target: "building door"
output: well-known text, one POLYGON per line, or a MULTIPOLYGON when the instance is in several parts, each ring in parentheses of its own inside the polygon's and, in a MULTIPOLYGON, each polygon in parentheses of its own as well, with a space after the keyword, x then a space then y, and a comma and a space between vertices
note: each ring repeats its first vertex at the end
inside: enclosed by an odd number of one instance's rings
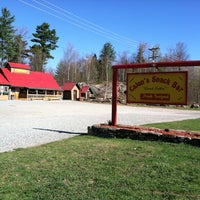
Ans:
POLYGON ((63 99, 66 100, 71 100, 71 91, 64 91, 63 94, 63 99))
POLYGON ((73 90, 73 100, 77 100, 77 90, 73 90))
POLYGON ((25 89, 21 88, 19 92, 19 99, 27 99, 27 89, 25 89))

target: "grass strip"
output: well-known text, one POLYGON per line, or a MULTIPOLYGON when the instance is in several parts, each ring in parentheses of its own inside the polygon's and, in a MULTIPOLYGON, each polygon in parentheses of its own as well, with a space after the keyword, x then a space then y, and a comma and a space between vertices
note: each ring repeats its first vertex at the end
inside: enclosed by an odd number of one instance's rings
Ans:
POLYGON ((143 126, 147 126, 163 129, 174 129, 178 130, 195 131, 199 131, 200 133, 200 118, 196 118, 198 119, 192 119, 179 121, 169 122, 160 123, 146 124, 143 126))
POLYGON ((155 199, 200 199, 200 175, 199 171, 200 165, 199 148, 190 145, 143 141, 137 141, 126 139, 106 139, 89 136, 76 136, 76 137, 32 148, 24 149, 18 149, 14 152, 0 153, 0 174, 1 178, 0 183, 0 199, 4 200, 11 199, 24 199, 28 200, 37 199, 72 199, 76 200, 87 199, 101 199, 105 200, 110 199, 155 199))

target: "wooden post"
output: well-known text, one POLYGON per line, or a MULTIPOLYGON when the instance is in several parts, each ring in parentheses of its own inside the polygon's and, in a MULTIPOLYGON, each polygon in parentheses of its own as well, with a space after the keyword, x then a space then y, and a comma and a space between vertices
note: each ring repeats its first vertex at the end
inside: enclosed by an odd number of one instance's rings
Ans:
POLYGON ((112 125, 115 126, 116 126, 117 122, 117 100, 118 86, 117 88, 118 80, 118 71, 117 69, 113 69, 113 81, 112 96, 112 125))

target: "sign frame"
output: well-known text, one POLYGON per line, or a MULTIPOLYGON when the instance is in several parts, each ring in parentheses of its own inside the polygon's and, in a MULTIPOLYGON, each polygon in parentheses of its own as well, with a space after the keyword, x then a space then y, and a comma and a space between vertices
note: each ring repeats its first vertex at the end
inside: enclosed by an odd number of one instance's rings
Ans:
POLYGON ((134 69, 139 68, 143 69, 147 68, 156 69, 172 67, 173 68, 174 66, 177 70, 177 66, 180 70, 181 67, 191 67, 200 66, 200 60, 185 60, 187 61, 182 61, 164 62, 158 62, 144 63, 126 64, 121 64, 113 65, 112 68, 113 73, 112 88, 112 107, 111 120, 111 124, 114 126, 116 126, 117 122, 117 113, 118 95, 118 70, 121 69, 134 69))

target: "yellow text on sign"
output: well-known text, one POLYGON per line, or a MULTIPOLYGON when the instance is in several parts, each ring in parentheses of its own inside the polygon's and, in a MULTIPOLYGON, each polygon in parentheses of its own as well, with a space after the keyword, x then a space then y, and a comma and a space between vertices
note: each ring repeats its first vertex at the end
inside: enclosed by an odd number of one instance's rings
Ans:
POLYGON ((154 104, 168 104, 183 105, 187 104, 187 72, 160 72, 156 73, 132 73, 127 75, 127 103, 145 103, 154 104))

